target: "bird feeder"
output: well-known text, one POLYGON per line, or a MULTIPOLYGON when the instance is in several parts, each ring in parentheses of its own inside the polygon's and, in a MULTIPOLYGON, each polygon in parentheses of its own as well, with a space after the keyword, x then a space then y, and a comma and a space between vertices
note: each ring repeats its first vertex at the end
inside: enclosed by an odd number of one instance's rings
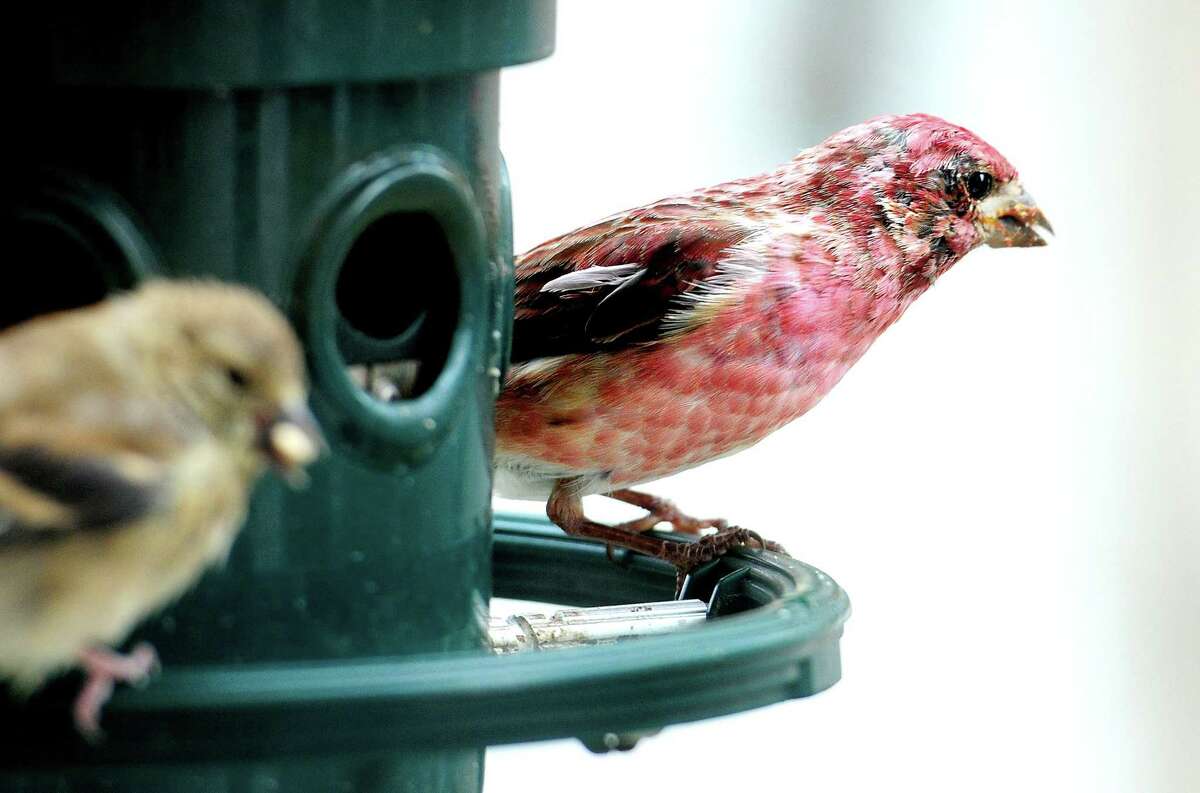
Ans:
POLYGON ((165 2, 160 0, 29 11, 3 34, 17 75, 5 138, 15 157, 0 197, 0 224, 21 277, 0 295, 0 328, 51 310, 82 306, 150 276, 203 277, 247 282, 289 313, 307 348, 314 405, 332 446, 302 493, 264 480, 228 563, 130 637, 156 645, 165 670, 143 690, 120 689, 104 712, 105 739, 92 745, 74 733, 68 707, 79 680, 67 675, 27 701, 0 703, 0 787, 7 791, 479 791, 487 745, 573 736, 595 749, 622 748, 665 725, 738 711, 819 691, 839 679, 838 640, 849 605, 840 589, 819 571, 776 553, 740 551, 695 572, 681 596, 700 603, 702 624, 632 640, 559 650, 492 653, 488 614, 491 595, 587 606, 670 600, 674 573, 659 561, 619 552, 613 565, 602 546, 564 536, 544 521, 491 515, 492 406, 507 358, 513 271, 508 182, 497 144, 499 68, 548 56, 553 47, 554 0, 359 2, 324 0, 165 2), (397 365, 407 372, 402 391, 381 396, 368 381, 373 367, 397 365))

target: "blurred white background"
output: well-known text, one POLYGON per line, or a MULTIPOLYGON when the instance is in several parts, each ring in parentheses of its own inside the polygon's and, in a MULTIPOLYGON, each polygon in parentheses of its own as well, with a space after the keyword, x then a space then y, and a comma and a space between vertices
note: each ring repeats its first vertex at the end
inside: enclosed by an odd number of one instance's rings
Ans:
MULTIPOLYGON (((830 3, 756 0, 560 3, 557 55, 503 74, 502 142, 513 178, 517 250, 615 211, 702 185, 766 170, 840 128, 881 113, 926 111, 972 128, 1006 154, 1059 233, 1043 250, 977 250, 916 304, 817 409, 751 450, 649 487, 695 514, 720 514, 757 529, 836 577, 855 606, 843 640, 844 680, 824 695, 716 721, 670 728, 628 754, 592 756, 574 741, 495 749, 488 756, 487 793, 638 790, 1200 791, 1200 269, 1194 236, 1200 217, 1200 6, 1193 2, 1089 3, 830 3)), ((589 507, 600 518, 630 515, 597 502, 589 507)), ((501 501, 498 507, 540 511, 540 504, 501 501)))

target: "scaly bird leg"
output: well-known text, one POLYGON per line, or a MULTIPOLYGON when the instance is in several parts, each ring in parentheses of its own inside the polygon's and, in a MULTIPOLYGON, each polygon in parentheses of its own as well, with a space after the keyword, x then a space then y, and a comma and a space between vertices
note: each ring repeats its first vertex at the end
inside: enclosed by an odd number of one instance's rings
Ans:
MULTIPOLYGON (((731 528, 726 520, 721 518, 703 519, 693 518, 681 512, 671 501, 645 493, 629 489, 620 489, 603 495, 647 510, 650 514, 642 518, 618 524, 615 528, 621 528, 629 531, 642 532, 652 529, 660 522, 670 522, 676 532, 698 534, 706 528, 714 528, 719 535, 731 528)), ((781 545, 772 541, 764 540, 755 533, 751 532, 756 543, 767 550, 787 554, 781 545)))
POLYGON ((723 519, 696 519, 682 512, 671 501, 649 494, 629 489, 618 489, 603 495, 646 510, 649 514, 641 518, 621 523, 616 527, 635 532, 643 532, 652 529, 660 522, 669 522, 677 533, 699 534, 702 530, 712 527, 719 532, 728 528, 728 522, 723 519))
POLYGON ((102 734, 99 723, 102 708, 110 697, 116 682, 124 682, 133 685, 143 684, 160 667, 156 652, 150 644, 143 642, 135 646, 127 656, 103 647, 92 647, 80 652, 79 662, 87 677, 83 687, 75 701, 73 710, 76 726, 80 733, 90 740, 98 739, 102 734))
POLYGON ((713 534, 705 535, 692 542, 663 539, 626 528, 624 524, 616 526, 602 524, 585 517, 576 479, 563 479, 556 483, 547 504, 547 516, 568 534, 600 540, 608 546, 622 547, 667 561, 679 571, 678 585, 684 575, 699 566, 726 553, 735 546, 754 544, 768 550, 782 550, 777 544, 764 541, 757 533, 743 528, 726 526, 713 534))

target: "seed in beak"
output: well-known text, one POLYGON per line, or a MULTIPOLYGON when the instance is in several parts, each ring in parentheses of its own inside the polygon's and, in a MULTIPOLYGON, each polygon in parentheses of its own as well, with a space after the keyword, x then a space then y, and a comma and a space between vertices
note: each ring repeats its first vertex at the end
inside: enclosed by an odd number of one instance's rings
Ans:
POLYGON ((269 431, 269 442, 275 456, 281 463, 290 468, 303 466, 311 462, 317 457, 319 450, 308 433, 294 423, 283 421, 274 424, 269 431))

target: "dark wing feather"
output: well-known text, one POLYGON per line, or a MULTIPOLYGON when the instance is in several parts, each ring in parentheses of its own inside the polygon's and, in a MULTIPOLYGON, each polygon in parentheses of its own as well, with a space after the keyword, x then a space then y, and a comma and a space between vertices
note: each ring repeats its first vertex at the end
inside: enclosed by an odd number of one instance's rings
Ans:
POLYGON ((662 339, 664 317, 682 304, 679 299, 714 276, 725 253, 748 235, 746 227, 724 222, 687 219, 659 212, 653 215, 631 216, 572 233, 546 243, 523 255, 517 263, 512 363, 556 355, 616 350, 662 339))
POLYGON ((62 535, 61 531, 106 529, 141 518, 155 508, 162 489, 162 480, 145 481, 131 478, 103 459, 65 456, 40 447, 0 448, 0 473, 25 490, 29 499, 35 499, 61 507, 68 518, 59 525, 48 526, 28 520, 22 515, 22 500, 6 499, 0 502, 0 514, 7 518, 4 530, 0 532, 0 543, 42 542, 62 535))

